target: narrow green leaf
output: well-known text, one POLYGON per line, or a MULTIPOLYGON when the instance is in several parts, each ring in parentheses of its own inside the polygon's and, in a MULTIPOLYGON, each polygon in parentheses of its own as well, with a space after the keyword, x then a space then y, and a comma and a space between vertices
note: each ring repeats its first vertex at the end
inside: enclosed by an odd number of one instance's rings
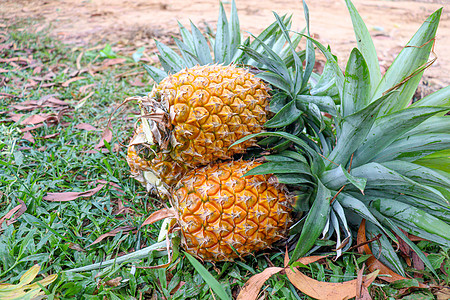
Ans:
POLYGON ((277 74, 283 78, 284 80, 289 82, 290 80, 289 72, 284 64, 283 64, 281 59, 279 60, 273 59, 266 56, 249 47, 243 46, 241 46, 241 49, 248 55, 257 62, 265 66, 271 71, 277 74))
POLYGON ((286 41, 289 48, 294 59, 294 75, 289 77, 292 79, 290 81, 293 86, 293 90, 292 95, 294 97, 299 93, 302 87, 302 84, 303 64, 294 48, 293 48, 291 40, 287 29, 281 18, 278 14, 274 13, 276 19, 281 29, 281 32, 285 38, 286 41))
POLYGON ((409 162, 398 160, 381 163, 382 165, 397 172, 398 173, 411 179, 417 182, 428 185, 437 186, 441 186, 445 188, 450 188, 450 174, 442 172, 439 172, 435 170, 409 162))
POLYGON ((187 30, 185 26, 183 25, 178 21, 179 30, 183 40, 184 44, 186 44, 191 52, 195 52, 195 46, 193 41, 193 37, 191 33, 187 30))
POLYGON ((270 161, 257 166, 248 171, 244 176, 256 175, 271 174, 295 174, 297 173, 311 175, 311 171, 309 165, 302 162, 296 161, 270 161))
POLYGON ((235 54, 238 49, 238 47, 241 43, 241 36, 239 20, 235 0, 232 0, 231 5, 231 9, 229 26, 230 40, 230 57, 234 57, 235 54))
POLYGON ((150 65, 144 64, 143 66, 144 68, 152 79, 157 83, 159 84, 162 80, 168 76, 168 74, 162 70, 150 65))
POLYGON ((175 37, 173 38, 179 49, 185 63, 183 64, 188 68, 190 68, 196 65, 201 63, 189 47, 177 38, 175 37))
POLYGON ((389 232, 392 236, 393 235, 389 229, 382 231, 378 225, 376 226, 371 222, 366 222, 366 234, 368 240, 377 237, 380 233, 381 235, 377 240, 377 242, 370 243, 370 247, 372 251, 374 256, 384 264, 397 273, 405 277, 405 272, 402 264, 396 252, 392 246, 392 242, 386 237, 385 232, 389 232))
POLYGON ((274 116, 263 125, 267 128, 278 128, 283 127, 289 125, 299 118, 302 114, 303 112, 296 107, 296 102, 297 101, 293 100, 287 104, 274 116))
POLYGON ((400 87, 398 88, 399 92, 382 110, 382 114, 399 110, 405 108, 409 103, 419 84, 423 70, 423 65, 426 64, 433 46, 433 42, 439 22, 442 10, 442 7, 432 14, 423 24, 403 49, 386 72, 376 90, 372 99, 377 99, 388 90, 403 82, 409 76, 416 74, 400 87))
POLYGON ((373 41, 367 28, 363 20, 350 0, 345 0, 348 9, 350 14, 357 43, 358 48, 363 56, 366 63, 370 76, 370 91, 369 95, 372 96, 381 80, 381 76, 380 67, 376 50, 374 46, 373 41))
POLYGON ((445 149, 423 157, 419 159, 414 161, 414 163, 439 170, 443 171, 450 174, 450 151, 449 149, 445 149))
POLYGON ((437 278, 438 276, 434 270, 430 262, 424 254, 417 246, 417 245, 410 240, 392 221, 387 218, 383 218, 383 224, 390 227, 403 241, 408 244, 424 263, 437 278))
POLYGON ((271 72, 262 72, 256 75, 256 76, 267 82, 273 86, 278 88, 284 91, 289 94, 290 92, 291 94, 291 85, 281 76, 275 73, 271 72))
MULTIPOLYGON (((304 73, 302 78, 301 91, 305 89, 313 70, 315 63, 315 51, 313 45, 313 43, 308 38, 306 45, 306 60, 304 73)), ((305 1, 303 0, 303 6, 305 17, 307 32, 308 36, 311 36, 310 32, 309 11, 308 6, 307 6, 305 1)))
POLYGON ((323 53, 327 60, 330 64, 330 66, 333 71, 335 76, 336 84, 340 96, 344 95, 343 94, 344 76, 342 72, 339 67, 335 58, 332 54, 329 49, 325 48, 321 43, 310 37, 306 35, 299 33, 298 34, 305 37, 313 42, 319 50, 323 53))
MULTIPOLYGON (((450 86, 447 86, 427 96, 412 104, 411 107, 426 106, 443 106, 450 107, 450 86)), ((445 112, 444 112, 440 114, 441 116, 445 115, 445 112)))
POLYGON ((326 112, 335 117, 339 116, 338 115, 337 111, 336 106, 332 98, 328 96, 318 96, 302 95, 298 95, 295 99, 301 102, 301 103, 305 105, 309 103, 313 103, 319 107, 321 111, 326 112))
POLYGON ((437 114, 431 117, 420 124, 414 128, 406 132, 402 137, 418 135, 422 134, 445 133, 450 132, 450 118, 446 116, 442 116, 438 117, 441 113, 437 113, 437 114))
POLYGON ((240 139, 229 146, 232 147, 247 140, 257 137, 266 136, 271 136, 280 137, 288 140, 293 142, 308 153, 311 157, 317 161, 322 161, 323 164, 322 158, 320 158, 316 151, 312 148, 304 141, 300 138, 294 135, 284 132, 262 132, 260 133, 252 134, 240 139))
POLYGON ((220 299, 225 300, 230 300, 231 298, 227 293, 223 287, 208 271, 201 263, 188 253, 184 252, 189 261, 195 269, 202 277, 212 290, 218 295, 220 299))
POLYGON ((318 180, 317 194, 312 206, 307 216, 298 241, 289 261, 290 264, 306 254, 314 245, 314 244, 323 231, 330 212, 330 208, 331 192, 318 180))
POLYGON ((399 159, 411 162, 419 159, 425 156, 442 150, 446 150, 450 148, 450 134, 422 134, 424 135, 407 136, 397 140, 390 145, 373 158, 372 161, 383 162, 399 159))
POLYGON ((160 55, 169 66, 173 69, 175 73, 181 70, 181 69, 184 65, 184 63, 181 57, 173 50, 159 41, 155 40, 156 45, 158 50, 160 53, 160 55))
POLYGON ((389 101, 394 93, 393 91, 373 102, 363 109, 353 114, 346 117, 341 121, 340 128, 340 133, 335 147, 329 156, 329 160, 327 163, 329 169, 331 166, 331 161, 338 165, 346 166, 352 155, 358 147, 364 140, 371 129, 375 121, 379 111, 385 101, 389 101))
POLYGON ((222 2, 220 2, 220 10, 219 17, 217 23, 217 30, 215 38, 214 51, 215 62, 221 64, 219 63, 229 64, 231 59, 230 46, 231 41, 230 38, 229 26, 225 12, 222 2))
POLYGON ((396 241, 395 237, 390 231, 386 230, 383 226, 369 210, 365 203, 354 197, 350 194, 344 193, 340 193, 336 198, 343 207, 348 210, 352 212, 369 221, 377 226, 387 235, 393 240, 396 241))
POLYGON ((382 151, 405 133, 417 126, 424 121, 444 109, 437 107, 418 107, 416 108, 410 108, 395 112, 377 119, 368 134, 366 139, 356 151, 353 160, 353 167, 359 166, 371 160, 376 155, 382 151))
POLYGON ((301 184, 312 183, 312 181, 310 177, 306 175, 298 174, 276 174, 276 176, 278 180, 279 183, 295 185, 293 184, 301 184))
POLYGON ((361 110, 369 104, 370 100, 370 77, 368 68, 363 56, 356 47, 351 52, 345 72, 345 77, 341 107, 341 114, 345 117, 361 110))
POLYGON ((195 47, 196 54, 198 58, 202 65, 213 64, 211 63, 218 62, 216 61, 218 60, 214 61, 211 55, 210 48, 206 39, 198 28, 191 22, 190 22, 193 40, 193 43, 195 47))
MULTIPOLYGON (((366 194, 368 189, 373 189, 390 191, 391 190, 408 195, 420 197, 431 201, 441 205, 449 205, 448 201, 445 198, 440 192, 433 188, 425 185, 423 185, 377 163, 369 163, 351 170, 351 174, 356 177, 362 177, 367 179, 366 188, 366 194)), ((340 183, 338 178, 333 184, 340 183)), ((340 179, 341 183, 344 180, 340 179)))

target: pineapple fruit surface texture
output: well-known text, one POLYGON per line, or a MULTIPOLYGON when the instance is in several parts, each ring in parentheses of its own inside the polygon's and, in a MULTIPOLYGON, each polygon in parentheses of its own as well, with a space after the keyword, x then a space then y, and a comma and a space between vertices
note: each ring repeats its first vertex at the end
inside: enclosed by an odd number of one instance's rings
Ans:
POLYGON ((164 79, 159 85, 154 88, 149 97, 152 101, 146 105, 145 101, 141 101, 144 115, 155 113, 155 105, 163 110, 168 118, 167 124, 158 123, 160 133, 151 138, 163 149, 169 150, 172 158, 190 168, 220 160, 230 159, 232 155, 245 152, 248 147, 254 145, 254 139, 230 148, 228 147, 237 140, 250 134, 261 132, 263 125, 267 120, 270 88, 261 80, 257 78, 247 70, 233 66, 207 65, 183 70, 164 79), (169 126, 170 131, 166 132, 169 126))
POLYGON ((277 183, 274 177, 270 175, 259 175, 242 177, 247 171, 260 164, 253 161, 233 161, 213 164, 190 171, 179 182, 175 189, 174 196, 174 206, 178 215, 178 220, 182 233, 182 245, 187 252, 206 261, 227 261, 265 249, 285 236, 286 232, 291 221, 290 214, 292 208, 290 198, 284 185, 277 183))
POLYGON ((145 172, 150 172, 154 174, 156 178, 157 178, 167 185, 172 186, 176 184, 186 171, 186 168, 181 164, 174 161, 167 152, 160 152, 151 156, 154 158, 145 158, 148 153, 153 153, 150 149, 146 149, 144 145, 140 141, 145 141, 142 123, 136 130, 134 135, 129 144, 127 151, 127 162, 130 168, 131 177, 133 177, 146 187, 148 183, 151 189, 158 184, 154 182, 149 182, 144 175, 145 172))

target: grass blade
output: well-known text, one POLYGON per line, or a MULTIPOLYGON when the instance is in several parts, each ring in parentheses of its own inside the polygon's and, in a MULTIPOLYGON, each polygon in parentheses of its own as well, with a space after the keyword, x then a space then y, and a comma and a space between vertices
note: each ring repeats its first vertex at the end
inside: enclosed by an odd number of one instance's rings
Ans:
POLYGON ((184 252, 189 261, 195 269, 202 277, 212 290, 218 295, 220 299, 225 300, 229 300, 232 298, 226 293, 225 289, 222 286, 208 271, 200 262, 191 255, 188 253, 184 252))

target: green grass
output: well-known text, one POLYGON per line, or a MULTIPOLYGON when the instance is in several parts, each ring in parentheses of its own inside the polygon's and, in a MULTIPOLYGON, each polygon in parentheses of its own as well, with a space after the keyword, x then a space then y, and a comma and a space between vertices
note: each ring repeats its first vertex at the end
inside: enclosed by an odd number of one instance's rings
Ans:
MULTIPOLYGON (((131 48, 123 53, 115 53, 109 45, 101 45, 96 51, 85 48, 72 48, 49 37, 47 33, 32 33, 33 21, 22 21, 6 28, 7 37, 0 52, 0 58, 25 57, 33 61, 23 64, 2 63, 1 68, 7 70, 0 73, 1 112, 23 113, 21 120, 33 114, 59 114, 60 108, 44 107, 29 111, 17 111, 11 106, 30 100, 38 100, 55 93, 57 98, 66 102, 68 108, 57 124, 47 124, 31 131, 35 140, 34 144, 24 139, 21 129, 33 126, 11 121, 6 113, 0 114, 0 218, 22 202, 27 208, 13 223, 3 222, 0 229, 0 283, 17 283, 22 275, 35 264, 41 265, 41 275, 58 274, 58 279, 44 290, 50 299, 156 299, 218 299, 201 274, 197 272, 182 253, 168 268, 150 269, 145 267, 167 263, 167 257, 160 257, 156 252, 141 260, 87 272, 67 273, 63 271, 104 261, 154 244, 158 236, 160 223, 139 229, 140 225, 151 212, 163 205, 160 201, 147 195, 143 187, 130 178, 126 161, 126 148, 118 144, 127 142, 132 133, 134 105, 129 103, 113 115, 112 122, 113 139, 103 148, 106 152, 94 150, 114 110, 126 97, 150 91, 151 85, 140 87, 132 85, 137 76, 117 76, 142 71, 143 67, 132 59, 140 54, 131 48), (107 185, 94 195, 65 202, 51 202, 43 199, 48 193, 88 191, 98 185, 98 180, 107 181, 107 185), (77 75, 85 77, 65 87, 61 84, 75 76, 78 58, 81 68, 101 66, 107 58, 126 57, 126 62, 108 67, 93 74, 86 72, 77 75), (131 226, 134 230, 122 232, 91 245, 101 235, 123 226, 131 226), (101 130, 89 131, 75 128, 82 123, 90 124, 101 130), (130 210, 126 213, 116 214, 120 202, 130 210), (38 83, 31 87, 24 87, 33 81, 38 83), (92 85, 90 90, 82 91, 86 85, 92 85), (49 75, 49 80, 36 80, 49 75), (112 188, 116 183, 122 191, 112 188)), ((250 277, 273 265, 283 266, 283 253, 276 250, 259 254, 234 263, 203 264, 229 295, 235 297, 240 289, 250 277)), ((345 253, 336 263, 330 259, 309 265, 307 269, 301 269, 309 276, 321 281, 338 282, 355 279, 365 260, 364 256, 354 253, 345 253)), ((427 251, 441 277, 434 280, 428 271, 422 271, 425 281, 448 285, 450 270, 450 251, 428 242, 420 242, 418 246, 427 251)), ((267 281, 261 293, 268 299, 309 299, 294 288, 285 275, 276 274, 267 281)), ((401 296, 403 292, 400 287, 378 281, 369 289, 375 299, 401 296)), ((432 297, 431 291, 419 291, 426 297, 432 297)), ((148 83, 149 77, 145 74, 138 78, 148 83)))

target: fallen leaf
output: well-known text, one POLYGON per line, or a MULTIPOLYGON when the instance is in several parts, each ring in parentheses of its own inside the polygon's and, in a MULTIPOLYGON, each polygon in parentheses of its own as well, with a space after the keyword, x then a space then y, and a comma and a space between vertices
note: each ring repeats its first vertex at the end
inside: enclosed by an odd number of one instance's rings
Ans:
POLYGON ((91 131, 95 131, 100 130, 90 124, 86 123, 81 123, 76 125, 75 124, 74 128, 82 130, 91 131))
POLYGON ((21 122, 19 123, 22 125, 35 125, 43 122, 47 120, 49 116, 47 115, 31 115, 31 116, 26 118, 21 122))
POLYGON ((154 212, 148 217, 146 219, 141 225, 141 227, 147 225, 152 224, 160 220, 168 218, 174 218, 176 215, 174 208, 164 208, 154 212))
MULTIPOLYGON (((335 283, 318 281, 307 276, 301 272, 296 268, 285 268, 287 278, 288 276, 290 282, 298 289, 302 292, 311 297, 319 300, 324 299, 324 300, 331 299, 348 299, 356 297, 358 289, 358 278, 350 281, 335 283)), ((369 286, 375 279, 380 271, 377 270, 366 276, 365 276, 363 284, 365 286, 369 286)))
POLYGON ((259 292, 266 281, 273 275, 281 272, 285 268, 277 267, 269 267, 262 272, 252 276, 245 284, 241 290, 236 300, 253 300, 257 299, 259 292))
POLYGON ((116 287, 119 286, 122 280, 122 277, 118 276, 120 277, 117 277, 113 279, 106 281, 105 284, 112 287, 116 287))
POLYGON ((20 204, 16 206, 12 209, 4 216, 0 219, 0 229, 1 227, 3 222, 6 221, 6 224, 9 225, 13 223, 25 212, 27 208, 25 204, 22 200, 18 200, 20 204))
POLYGON ((31 143, 35 143, 35 140, 31 132, 27 131, 28 132, 25 132, 22 138, 30 142, 31 143))
POLYGON ((88 246, 91 246, 98 243, 104 239, 108 237, 112 237, 116 235, 120 232, 121 232, 125 233, 133 230, 137 228, 136 227, 127 225, 129 226, 125 226, 119 227, 113 230, 101 235, 93 242, 88 246))
MULTIPOLYGON (((367 254, 371 256, 366 261, 368 269, 371 271, 379 270, 381 275, 389 275, 387 276, 380 276, 379 278, 385 281, 389 282, 393 282, 399 280, 409 280, 409 278, 404 277, 396 273, 377 259, 373 254, 368 244, 364 244, 358 248, 358 252, 367 254)), ((363 219, 358 230, 357 239, 357 244, 361 244, 367 241, 366 237, 365 228, 365 219, 363 219)), ((424 288, 428 288, 428 285, 422 284, 424 283, 419 283, 419 287, 424 288)))
POLYGON ((104 147, 105 143, 105 141, 109 143, 111 142, 112 138, 112 132, 110 128, 108 127, 106 128, 105 128, 102 134, 101 138, 99 142, 94 148, 94 149, 98 149, 104 147))
POLYGON ((60 201, 62 202, 74 200, 81 197, 89 197, 93 195, 99 191, 104 187, 104 184, 99 184, 98 186, 94 188, 87 191, 81 192, 69 192, 51 193, 47 193, 47 195, 43 197, 44 200, 51 201, 60 201))
POLYGON ((76 105, 75 104, 75 109, 78 109, 84 105, 85 103, 94 93, 92 90, 90 93, 78 101, 76 105))
POLYGON ((101 67, 104 68, 115 65, 125 63, 126 61, 126 59, 124 58, 116 58, 112 59, 105 59, 102 63, 101 67))
POLYGON ((55 133, 43 136, 43 137, 40 138, 44 139, 49 139, 59 136, 60 133, 58 132, 56 133, 55 133))
POLYGON ((96 86, 95 82, 94 84, 91 84, 85 85, 79 88, 79 92, 82 94, 86 93, 86 91, 96 86))
POLYGON ((64 87, 67 87, 72 83, 76 81, 77 81, 87 78, 83 76, 78 76, 73 78, 72 78, 61 84, 63 88, 64 87))
POLYGON ((66 243, 66 246, 67 244, 69 248, 80 252, 85 252, 87 251, 83 249, 80 245, 70 242, 66 243))

